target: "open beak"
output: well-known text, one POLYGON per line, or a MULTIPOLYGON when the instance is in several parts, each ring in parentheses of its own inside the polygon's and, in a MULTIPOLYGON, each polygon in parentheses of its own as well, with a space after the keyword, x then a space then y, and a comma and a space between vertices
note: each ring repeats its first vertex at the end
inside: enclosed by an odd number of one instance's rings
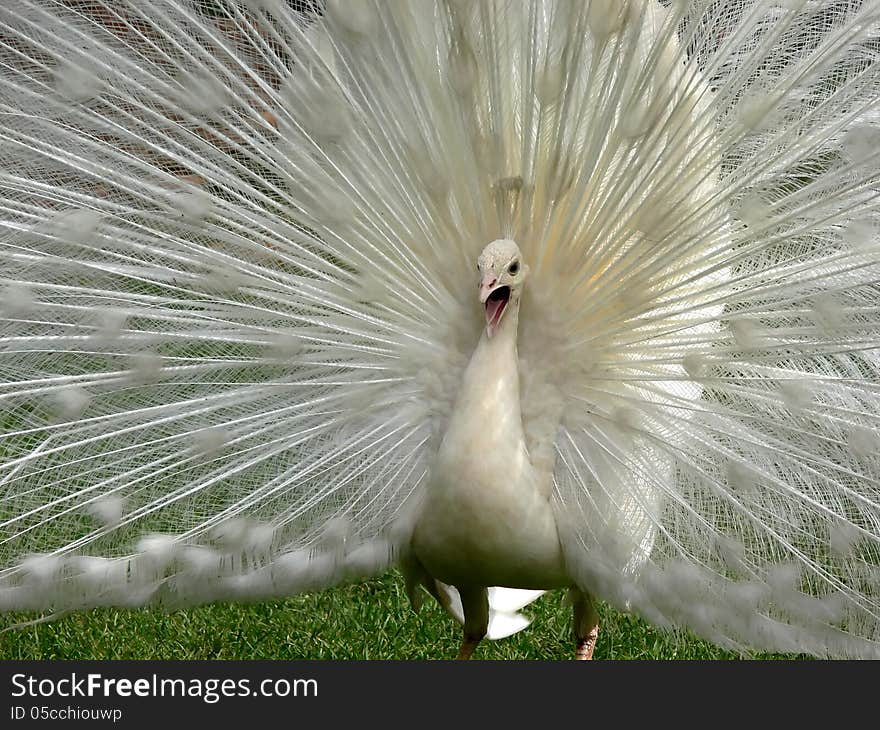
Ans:
POLYGON ((480 286, 480 302, 484 304, 487 326, 487 333, 491 338, 497 329, 509 301, 510 295, 510 287, 505 285, 498 286, 496 276, 489 274, 483 277, 480 286))

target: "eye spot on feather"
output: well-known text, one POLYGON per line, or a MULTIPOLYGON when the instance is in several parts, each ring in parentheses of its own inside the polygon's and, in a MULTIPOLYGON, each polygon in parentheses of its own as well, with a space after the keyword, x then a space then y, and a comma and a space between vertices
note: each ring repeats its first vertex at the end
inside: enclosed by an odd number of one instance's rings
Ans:
POLYGON ((802 577, 802 568, 799 564, 792 562, 786 562, 769 566, 766 577, 767 583, 770 587, 776 599, 784 601, 790 594, 798 590, 802 577))
POLYGON ((209 190, 197 185, 187 184, 166 196, 167 203, 174 217, 185 223, 197 223, 210 217, 215 208, 215 199, 209 190))
POLYGON ((868 159, 872 159, 880 147, 880 126, 872 124, 860 124, 848 130, 843 136, 842 145, 844 151, 848 158, 857 165, 868 159))
POLYGON ((729 459, 726 466, 726 479, 728 488, 735 494, 741 496, 747 495, 756 492, 760 481, 760 474, 753 469, 750 465, 743 461, 729 459))
POLYGON ((753 191, 742 198, 739 202, 736 208, 736 214, 738 219, 750 228, 760 228, 766 225, 772 216, 772 207, 764 198, 761 194, 753 191))
POLYGON ((120 496, 113 494, 109 494, 89 504, 86 509, 87 513, 98 522, 107 527, 112 527, 119 523, 124 513, 125 507, 125 500, 120 496))
POLYGON ((142 385, 153 384, 160 380, 162 376, 164 364, 164 360, 162 356, 151 350, 144 350, 129 357, 129 378, 135 384, 142 385))
POLYGON ((0 292, 0 315, 8 317, 16 318, 24 316, 33 311, 36 307, 37 300, 31 287, 26 283, 12 281, 5 284, 0 292))
POLYGON ((698 380, 706 377, 710 369, 712 362, 709 357, 702 353, 689 353, 682 358, 682 366, 687 374, 693 379, 698 380))
POLYGON ((77 103, 85 102, 100 94, 104 83, 98 74, 95 68, 91 68, 84 64, 84 59, 78 58, 74 61, 61 62, 53 69, 53 81, 56 91, 67 100, 77 103))
POLYGON ((869 458, 877 456, 880 451, 880 437, 878 437, 878 432, 874 429, 858 425, 854 425, 846 432, 846 446, 857 458, 869 458))
POLYGON ((211 548, 199 545, 187 545, 181 549, 181 560, 183 568, 183 579, 209 579, 217 577, 222 572, 222 555, 217 551, 211 548))
POLYGON ((59 556, 46 553, 47 554, 32 554, 24 558, 19 565, 20 570, 25 578, 25 582, 30 584, 45 585, 51 583, 61 571, 63 566, 62 560, 59 556))
POLYGON ((209 541, 218 548, 226 552, 239 551, 245 544, 249 526, 247 520, 242 517, 232 517, 224 520, 215 526, 211 528, 207 535, 209 541))
POLYGON ((129 314, 125 309, 109 307, 99 310, 96 314, 93 337, 98 346, 108 346, 120 339, 125 329, 129 314))
POLYGON ((746 571, 745 554, 745 547, 742 542, 729 535, 716 535, 714 540, 716 553, 726 568, 728 570, 736 574, 744 575, 746 571))
POLYGON ((726 600, 732 608, 732 616, 752 614, 763 609, 769 599, 769 589, 764 582, 747 580, 745 581, 737 581, 727 585, 724 592, 726 600))
POLYGON ((285 552, 274 559, 271 566, 271 572, 273 583, 279 589, 289 591, 298 591, 308 584, 310 575, 314 565, 311 551, 304 549, 293 551, 285 552))
POLYGON ((761 324, 756 320, 744 317, 738 317, 730 320, 728 325, 731 332, 737 345, 745 350, 751 350, 760 348, 765 342, 765 331, 761 324))
POLYGON ((223 590, 228 592, 233 599, 253 599, 257 597, 272 595, 271 573, 265 569, 256 569, 221 577, 219 583, 223 590))
POLYGON ((67 569, 76 585, 77 589, 84 592, 85 596, 102 596, 106 598, 108 592, 125 585, 127 578, 127 563, 124 559, 106 558, 91 556, 72 556, 67 562, 67 569))
POLYGON ((839 559, 844 560, 853 555, 862 539, 861 531, 854 525, 848 522, 842 521, 836 521, 831 526, 829 530, 829 548, 832 554, 839 559))
POLYGON ((830 335, 840 334, 840 329, 846 326, 847 320, 846 312, 844 308, 833 294, 827 292, 818 296, 813 300, 812 307, 813 318, 817 326, 830 335))
POLYGON ((613 408, 609 414, 609 418, 617 431, 615 445, 624 451, 634 451, 643 447, 643 438, 646 434, 647 423, 644 414, 637 408, 631 405, 618 405, 613 408))
POLYGON ((206 70, 184 70, 179 72, 175 80, 176 86, 171 93, 169 101, 180 109, 197 117, 210 117, 216 115, 230 104, 232 96, 223 79, 206 70))
MULTIPOLYGON (((311 147, 313 151, 334 149, 334 145, 343 145, 349 137, 355 125, 354 109, 339 78, 333 69, 317 63, 314 67, 289 74, 283 81, 278 92, 282 108, 286 113, 280 117, 280 133, 277 140, 278 148, 277 158, 282 165, 290 165, 289 174, 285 175, 293 180, 297 188, 302 185, 309 189, 322 188, 329 172, 309 163, 304 171, 300 161, 303 146, 311 147)), ((303 190, 297 189, 298 196, 302 195, 303 190)), ((320 200, 320 194, 314 198, 320 200)))
POLYGON ((611 414, 611 418, 615 423, 623 428, 634 431, 640 431, 643 426, 643 421, 641 415, 637 409, 631 406, 624 405, 616 407, 611 414))
POLYGON ((202 282, 205 291, 222 296, 227 296, 231 297, 240 294, 242 288, 252 284, 253 280, 247 272, 221 262, 206 262, 206 270, 203 275, 202 282))
POLYGON ((364 542, 349 550, 344 555, 341 568, 343 573, 355 578, 360 578, 374 576, 382 572, 388 568, 392 561, 393 552, 390 544, 380 539, 375 539, 364 542))
POLYGON ((88 209, 75 208, 59 212, 38 228, 39 232, 43 233, 61 242, 78 246, 95 246, 100 227, 104 217, 101 213, 88 209))
POLYGON ((279 331, 273 334, 267 348, 267 357, 272 360, 280 360, 286 362, 290 361, 305 353, 307 349, 306 345, 299 333, 295 331, 288 330, 286 331, 279 331))
POLYGON ((325 228, 341 236, 357 221, 359 209, 357 204, 343 189, 328 186, 322 192, 321 198, 316 201, 309 214, 316 226, 325 228))
POLYGON ((262 555, 268 555, 271 551, 276 538, 276 529, 272 524, 261 522, 251 522, 248 526, 244 539, 243 549, 251 554, 262 555))
POLYGON ((156 576, 161 575, 174 558, 178 549, 178 544, 174 536, 168 534, 152 533, 141 538, 136 545, 136 555, 134 563, 135 572, 148 575, 156 576))
POLYGON ((809 407, 814 401, 815 394, 813 384, 805 379, 794 379, 790 380, 785 380, 779 383, 778 390, 784 406, 793 413, 799 413, 809 407))
POLYGON ((91 402, 91 396, 83 387, 74 385, 63 388, 56 393, 55 400, 55 411, 58 419, 62 421, 75 421, 82 417, 91 402))
POLYGON ((844 227, 841 234, 844 244, 851 250, 856 253, 872 253, 876 252, 878 242, 880 239, 877 228, 871 220, 868 219, 849 221, 844 227))
POLYGON ((327 550, 335 550, 342 549, 352 536, 352 525, 348 518, 342 515, 329 519, 325 524, 323 528, 320 540, 322 547, 327 550))
POLYGON ((750 90, 739 103, 736 110, 736 116, 738 123, 751 132, 759 132, 771 124, 773 120, 773 113, 780 102, 780 94, 768 91, 750 90))
POLYGON ((193 454, 198 461, 209 461, 221 455, 231 440, 231 434, 227 429, 221 426, 213 426, 197 431, 193 436, 193 443, 191 449, 193 454))

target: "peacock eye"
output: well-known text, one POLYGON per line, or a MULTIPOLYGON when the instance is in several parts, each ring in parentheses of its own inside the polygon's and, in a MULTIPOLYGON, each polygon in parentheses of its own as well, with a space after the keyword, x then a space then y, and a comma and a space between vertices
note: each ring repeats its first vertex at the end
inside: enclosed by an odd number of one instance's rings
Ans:
POLYGON ((520 266, 518 261, 514 261, 509 265, 508 269, 508 273, 512 275, 517 274, 519 270, 519 266, 520 266))

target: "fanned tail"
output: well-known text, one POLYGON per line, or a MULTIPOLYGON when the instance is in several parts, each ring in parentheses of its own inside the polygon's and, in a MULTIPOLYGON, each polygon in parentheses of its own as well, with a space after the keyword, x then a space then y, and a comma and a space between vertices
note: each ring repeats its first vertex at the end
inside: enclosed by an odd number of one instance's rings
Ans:
POLYGON ((0 153, 2 157, 0 407, 0 609, 66 609, 99 604, 188 603, 289 594, 379 572, 391 565, 408 539, 407 516, 424 478, 435 419, 442 416, 445 383, 423 364, 456 360, 444 332, 456 305, 442 282, 461 280, 461 269, 435 264, 443 255, 438 220, 416 204, 429 193, 419 188, 389 115, 399 96, 382 77, 394 64, 417 82, 422 60, 407 41, 412 15, 361 2, 355 14, 332 2, 323 15, 276 4, 173 2, 53 3, 34 0, 0 9, 0 153), (374 60, 359 71, 350 65, 359 52, 374 60))
POLYGON ((578 586, 667 626, 687 626, 720 644, 842 656, 877 655, 880 517, 877 229, 880 13, 875 3, 749 0, 536 2, 336 2, 306 13, 280 2, 56 3, 22 0, 0 11, 0 190, 0 318, 0 608, 70 608, 104 603, 189 602, 290 593, 382 570, 403 555, 427 471, 480 325, 473 299, 475 255, 487 241, 515 238, 532 270, 521 313, 522 406, 531 460, 550 478, 569 570, 578 586))
MULTIPOLYGON (((567 558, 580 586, 667 627, 686 626, 722 645, 836 656, 877 656, 880 608, 876 587, 880 538, 878 348, 877 294, 878 152, 867 144, 878 132, 877 8, 869 4, 773 4, 738 2, 676 4, 658 13, 647 54, 661 54, 637 67, 655 71, 636 100, 623 93, 607 106, 636 102, 650 113, 634 144, 628 117, 610 118, 601 142, 609 151, 584 205, 581 269, 563 279, 568 288, 553 287, 554 301, 574 300, 561 350, 571 356, 553 361, 561 424, 555 439, 555 486, 567 558), (626 155, 626 165, 616 168, 614 155, 626 155)), ((627 32, 620 27, 608 40, 603 52, 627 47, 627 32)))

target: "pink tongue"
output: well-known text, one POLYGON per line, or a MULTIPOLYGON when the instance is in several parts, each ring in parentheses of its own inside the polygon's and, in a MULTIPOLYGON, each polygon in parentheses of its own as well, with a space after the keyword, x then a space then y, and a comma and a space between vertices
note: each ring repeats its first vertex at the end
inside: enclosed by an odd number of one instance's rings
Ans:
POLYGON ((486 302, 486 314, 487 322, 491 325, 496 324, 503 308, 506 304, 506 301, 502 299, 494 300, 491 299, 486 302))

